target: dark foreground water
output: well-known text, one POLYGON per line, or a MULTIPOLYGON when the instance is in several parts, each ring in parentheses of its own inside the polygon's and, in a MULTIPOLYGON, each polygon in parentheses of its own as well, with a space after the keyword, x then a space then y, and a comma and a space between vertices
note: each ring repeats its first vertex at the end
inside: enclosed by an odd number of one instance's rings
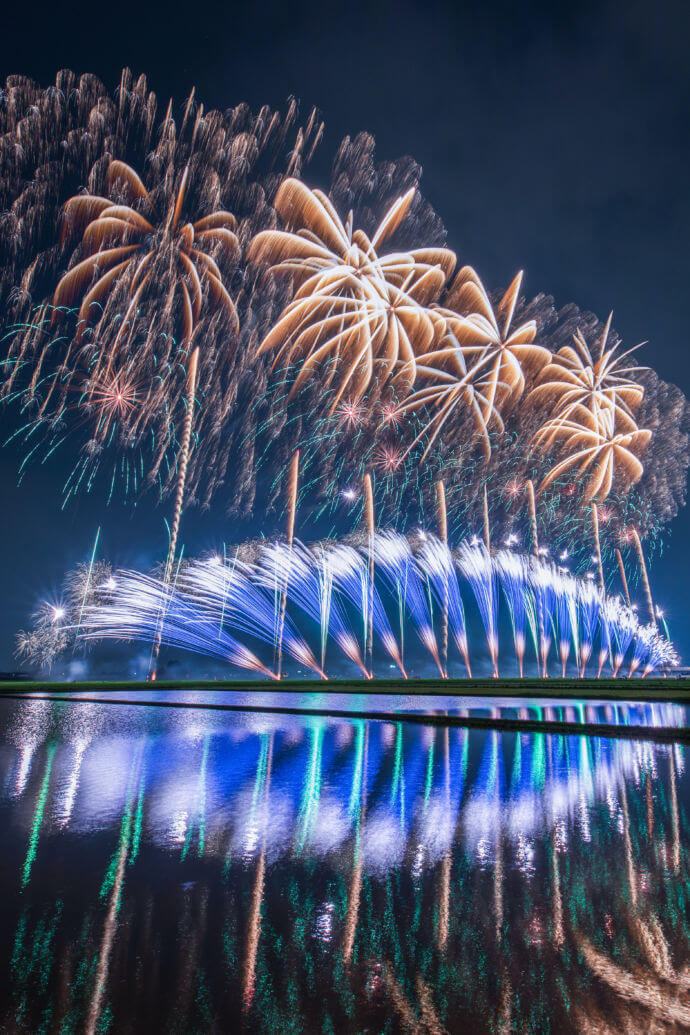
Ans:
MULTIPOLYGON (((630 740, 480 732, 389 722, 125 706, 0 700, 0 874, 1 1030, 6 1031, 284 1032, 411 1031, 624 1032, 690 1030, 690 898, 687 809, 690 795, 685 748, 630 740)), ((679 725, 684 713, 672 705, 616 707, 602 703, 587 714, 631 724, 679 725)))

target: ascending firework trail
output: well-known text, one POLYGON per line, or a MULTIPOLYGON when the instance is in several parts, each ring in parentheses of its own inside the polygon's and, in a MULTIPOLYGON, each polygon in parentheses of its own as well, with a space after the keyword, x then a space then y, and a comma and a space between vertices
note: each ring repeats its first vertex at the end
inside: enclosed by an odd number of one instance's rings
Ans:
MULTIPOLYGON (((175 504, 168 551, 164 574, 164 585, 169 585, 175 557, 181 517, 183 506, 190 447, 198 365, 199 348, 196 346, 190 361, 187 378, 186 411, 179 457, 179 470, 175 504)), ((157 661, 160 649, 161 641, 160 634, 155 641, 152 653, 151 672, 151 679, 155 680, 157 661)))

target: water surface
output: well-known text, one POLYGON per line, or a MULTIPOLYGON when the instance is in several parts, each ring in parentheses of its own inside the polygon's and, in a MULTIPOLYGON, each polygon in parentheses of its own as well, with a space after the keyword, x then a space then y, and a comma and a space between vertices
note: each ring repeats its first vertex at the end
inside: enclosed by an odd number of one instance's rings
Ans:
MULTIPOLYGON (((365 1031, 646 1031, 690 1028, 689 898, 686 749, 624 739, 494 732, 366 720, 99 704, 0 700, 0 804, 3 834, 1 918, 3 1030, 14 1031, 365 1031)), ((553 708, 569 720, 674 726, 684 722, 684 709, 673 705, 424 699, 343 695, 333 706, 357 711, 387 708, 537 716, 553 708)), ((271 695, 269 703, 307 705, 320 695, 271 695)))

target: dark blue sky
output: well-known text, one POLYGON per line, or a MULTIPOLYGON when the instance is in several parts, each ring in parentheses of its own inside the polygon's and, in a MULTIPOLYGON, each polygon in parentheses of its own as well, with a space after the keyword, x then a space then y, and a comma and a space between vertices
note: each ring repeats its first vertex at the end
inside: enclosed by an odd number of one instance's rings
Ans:
MULTIPOLYGON (((412 154, 424 167, 423 190, 445 222, 450 246, 492 286, 505 285, 519 267, 526 269, 526 293, 551 292, 559 305, 573 301, 604 316, 613 308, 615 326, 629 344, 647 339, 644 360, 690 395, 690 363, 687 357, 687 294, 690 217, 689 165, 690 85, 686 54, 690 16, 682 3, 501 4, 493 2, 301 4, 208 4, 97 6, 70 10, 64 5, 13 4, 3 15, 0 74, 25 73, 47 85, 61 66, 95 73, 113 88, 123 64, 145 73, 158 96, 181 99, 193 84, 207 107, 228 107, 242 100, 279 106, 292 94, 323 111, 327 135, 309 177, 325 182, 335 147, 344 134, 366 129, 375 134, 380 159, 412 154)), ((135 511, 103 510, 100 499, 84 500, 64 514, 58 508, 64 471, 33 468, 17 490, 15 454, 0 451, 3 592, 0 607, 0 668, 10 667, 13 635, 39 596, 58 584, 66 567, 88 554, 97 525, 104 524, 104 553, 127 563, 151 560, 165 547, 164 513, 145 503, 135 511)), ((672 526, 664 556, 653 565, 653 585, 682 650, 690 654, 684 583, 690 557, 690 520, 685 510, 672 526)), ((185 527, 185 540, 201 548, 233 534, 214 513, 193 516, 185 527)))

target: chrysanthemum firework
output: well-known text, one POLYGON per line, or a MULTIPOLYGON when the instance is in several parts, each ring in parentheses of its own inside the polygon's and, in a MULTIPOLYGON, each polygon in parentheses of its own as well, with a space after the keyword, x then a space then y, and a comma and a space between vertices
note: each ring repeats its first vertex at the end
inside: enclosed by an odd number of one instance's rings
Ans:
MULTIPOLYGON (((11 314, 0 391, 21 410, 20 428, 33 454, 46 456, 67 440, 77 447, 77 463, 67 483, 66 496, 91 485, 107 456, 113 473, 109 491, 138 493, 150 483, 167 492, 175 482, 179 433, 187 406, 186 381, 191 351, 200 342, 195 421, 196 451, 190 463, 188 492, 209 499, 223 476, 232 448, 224 421, 233 416, 256 325, 268 324, 282 296, 272 288, 255 297, 240 260, 242 251, 257 229, 276 222, 269 199, 284 176, 299 172, 317 144, 322 127, 314 112, 300 127, 294 102, 283 116, 266 108, 253 115, 244 104, 223 114, 204 110, 192 93, 177 119, 170 105, 161 120, 145 81, 125 73, 113 99, 96 79, 60 73, 55 88, 43 92, 27 80, 13 79, 0 100, 0 190, 5 211, 0 227, 0 297, 11 314)), ((253 375, 260 386, 263 376, 260 365, 253 375)))
POLYGON ((428 519, 439 477, 445 480, 450 524, 456 535, 481 530, 484 494, 500 540, 513 534, 527 514, 526 484, 540 486, 539 529, 555 548, 569 549, 590 535, 590 500, 606 498, 611 517, 600 529, 604 554, 618 545, 625 526, 654 536, 683 499, 689 425, 685 398, 621 352, 614 329, 571 306, 558 313, 544 295, 525 304, 520 273, 503 292, 491 293, 469 265, 453 276, 456 255, 446 246, 442 222, 419 191, 420 170, 410 158, 376 164, 372 137, 345 138, 338 151, 328 192, 310 188, 301 178, 322 130, 314 112, 299 126, 294 103, 283 116, 265 109, 253 115, 244 104, 224 114, 205 111, 192 94, 177 117, 171 105, 161 118, 145 80, 125 73, 114 97, 95 79, 61 72, 53 89, 13 77, 0 97, 0 297, 8 316, 1 391, 21 412, 16 435, 37 458, 75 444, 77 459, 65 495, 90 486, 109 460, 110 491, 138 493, 152 483, 164 494, 176 486, 182 429, 189 429, 185 503, 218 501, 241 515, 266 514, 282 496, 286 468, 296 448, 301 452, 301 499, 318 519, 356 521, 363 475, 371 476, 379 519, 407 527, 428 519), (198 347, 198 369, 190 390, 189 362, 198 347))
POLYGON ((354 227, 352 210, 343 224, 331 200, 320 190, 310 190, 298 180, 289 179, 280 186, 274 204, 288 230, 271 230, 258 234, 248 251, 251 260, 270 263, 273 273, 289 277, 296 288, 292 301, 261 344, 260 352, 277 352, 274 364, 298 362, 301 367, 293 385, 293 393, 331 357, 325 383, 335 385, 334 407, 344 397, 358 402, 369 388, 376 394, 391 375, 403 389, 415 383, 417 355, 424 352, 435 338, 436 320, 428 305, 438 297, 455 265, 455 254, 444 248, 422 248, 407 252, 381 253, 381 249, 394 234, 407 215, 414 197, 413 187, 392 202, 371 240, 362 230, 354 227))

